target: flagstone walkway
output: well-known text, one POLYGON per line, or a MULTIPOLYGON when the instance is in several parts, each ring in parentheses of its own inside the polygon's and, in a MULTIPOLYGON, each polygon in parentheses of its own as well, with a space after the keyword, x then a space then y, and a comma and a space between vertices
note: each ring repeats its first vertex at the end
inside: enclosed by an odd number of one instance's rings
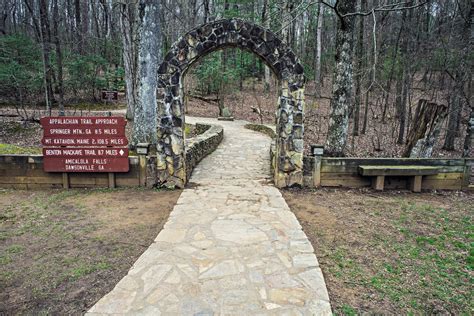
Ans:
POLYGON ((168 221, 151 246, 146 250, 116 287, 89 310, 89 314, 202 315, 330 315, 331 311, 326 286, 313 249, 296 218, 287 205, 280 192, 270 183, 269 156, 269 137, 243 128, 244 122, 219 122, 215 120, 187 118, 187 122, 204 121, 224 125, 224 139, 216 151, 204 159, 195 169, 191 179, 191 185, 183 191, 168 221))

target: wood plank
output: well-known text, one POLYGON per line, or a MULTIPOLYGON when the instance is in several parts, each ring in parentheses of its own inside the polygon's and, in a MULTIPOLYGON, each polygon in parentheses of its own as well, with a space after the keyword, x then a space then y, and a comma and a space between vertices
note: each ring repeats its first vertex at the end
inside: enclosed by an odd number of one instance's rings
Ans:
POLYGON ((138 178, 118 178, 117 176, 116 181, 116 186, 119 187, 126 187, 139 186, 140 183, 138 178))
POLYGON ((27 190, 36 190, 53 189, 61 189, 62 187, 62 185, 56 184, 34 184, 28 183, 27 185, 26 183, 27 190))
POLYGON ((371 182, 369 178, 366 178, 366 180, 347 180, 349 179, 341 180, 329 180, 321 179, 321 186, 324 187, 348 187, 355 188, 366 187, 370 186, 371 182))
POLYGON ((27 190, 28 188, 27 184, 9 183, 10 184, 4 183, 0 183, 0 187, 3 188, 8 189, 23 190, 27 190))
POLYGON ((344 158, 326 157, 322 157, 322 165, 350 165, 354 166, 363 165, 414 165, 437 166, 464 166, 466 162, 466 159, 452 159, 430 158, 344 158))
MULTIPOLYGON (((324 163, 321 167, 321 173, 349 173, 358 174, 358 165, 330 165, 326 164, 325 166, 324 163)), ((439 173, 460 173, 464 172, 464 166, 435 166, 439 168, 439 173)))
POLYGON ((59 177, 26 177, 22 176, 14 177, 1 177, 0 179, 0 183, 3 184, 29 184, 27 183, 34 184, 62 184, 62 177, 60 174, 59 177))
POLYGON ((431 166, 421 166, 409 165, 405 166, 389 165, 360 165, 358 168, 359 174, 366 176, 407 176, 428 175, 436 174, 440 171, 437 167, 431 166))
POLYGON ((94 186, 103 186, 107 187, 108 185, 108 176, 106 173, 101 175, 101 177, 96 176, 98 174, 82 174, 72 173, 70 174, 69 175, 70 179, 69 179, 71 188, 72 187, 85 186, 89 185, 94 186))
POLYGON ((353 180, 355 179, 364 180, 362 179, 366 178, 358 174, 348 173, 322 173, 321 175, 321 179, 325 179, 327 180, 332 179, 336 180, 336 179, 340 180, 349 179, 353 180))
POLYGON ((458 180, 463 179, 463 174, 461 173, 438 173, 440 174, 432 175, 427 175, 423 177, 423 181, 428 180, 458 180))
POLYGON ((429 189, 448 190, 461 190, 462 188, 462 180, 423 180, 422 183, 422 189, 429 189))

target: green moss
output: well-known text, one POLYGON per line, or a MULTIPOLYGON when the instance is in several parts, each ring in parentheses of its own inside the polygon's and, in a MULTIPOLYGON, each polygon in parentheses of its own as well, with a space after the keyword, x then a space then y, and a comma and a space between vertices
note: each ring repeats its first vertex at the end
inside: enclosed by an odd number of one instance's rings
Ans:
POLYGON ((9 154, 41 154, 43 150, 39 147, 32 147, 26 146, 26 147, 0 143, 0 154, 4 155, 9 154))
POLYGON ((251 124, 246 124, 244 127, 248 129, 252 130, 265 134, 270 137, 273 138, 277 137, 275 131, 271 128, 267 126, 259 124, 255 124, 249 123, 251 124))

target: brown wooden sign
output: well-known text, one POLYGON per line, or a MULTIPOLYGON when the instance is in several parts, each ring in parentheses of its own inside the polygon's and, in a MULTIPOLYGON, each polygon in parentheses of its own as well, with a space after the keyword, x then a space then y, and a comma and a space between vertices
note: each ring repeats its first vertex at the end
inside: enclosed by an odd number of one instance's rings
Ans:
POLYGON ((52 136, 50 137, 43 137, 42 142, 43 146, 124 146, 128 145, 128 141, 126 137, 113 137, 109 138, 99 137, 89 137, 73 136, 65 138, 61 138, 52 136))
POLYGON ((114 91, 102 90, 101 95, 103 101, 117 101, 118 99, 118 91, 114 91))
POLYGON ((42 141, 43 146, 44 171, 49 172, 128 172, 129 168, 128 153, 128 149, 125 147, 128 143, 125 134, 126 119, 122 117, 47 117, 41 119, 44 133, 42 141))

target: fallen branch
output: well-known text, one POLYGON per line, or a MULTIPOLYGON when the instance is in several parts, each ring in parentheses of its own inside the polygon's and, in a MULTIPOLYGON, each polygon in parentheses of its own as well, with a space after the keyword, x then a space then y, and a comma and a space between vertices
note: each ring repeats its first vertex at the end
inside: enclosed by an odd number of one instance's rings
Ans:
POLYGON ((202 96, 190 94, 188 96, 192 98, 198 99, 209 103, 214 102, 216 102, 216 104, 219 100, 219 98, 207 98, 202 96))

